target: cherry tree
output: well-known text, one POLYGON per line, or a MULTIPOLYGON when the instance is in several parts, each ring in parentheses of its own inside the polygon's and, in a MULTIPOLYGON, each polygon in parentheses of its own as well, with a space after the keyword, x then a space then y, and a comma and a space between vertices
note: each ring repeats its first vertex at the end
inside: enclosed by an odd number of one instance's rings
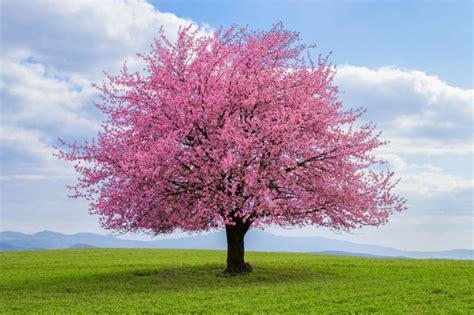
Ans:
POLYGON ((244 236, 250 227, 312 225, 347 231, 366 225, 376 226, 385 223, 391 213, 405 209, 405 200, 392 192, 397 183, 392 173, 371 152, 384 144, 372 123, 363 124, 358 121, 364 109, 344 110, 338 99, 338 89, 333 82, 335 70, 323 57, 312 58, 314 47, 303 44, 298 33, 288 31, 279 23, 268 31, 255 31, 234 26, 204 37, 190 27, 180 28, 176 41, 172 42, 161 32, 148 53, 138 55, 146 65, 144 71, 133 73, 125 65, 118 76, 110 76, 100 87, 101 101, 96 105, 106 116, 102 129, 91 143, 66 145, 56 154, 61 158, 73 162, 80 176, 71 197, 84 197, 89 201, 91 213, 99 215, 103 227, 121 232, 150 232, 155 235, 177 231, 206 231, 225 227, 227 238, 227 274, 250 272, 252 267, 244 259, 244 236))

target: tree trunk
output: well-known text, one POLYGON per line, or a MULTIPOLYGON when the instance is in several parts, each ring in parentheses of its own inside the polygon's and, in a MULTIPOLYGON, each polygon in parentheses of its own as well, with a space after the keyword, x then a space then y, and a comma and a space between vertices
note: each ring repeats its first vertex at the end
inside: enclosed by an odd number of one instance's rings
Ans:
POLYGON ((223 272, 232 275, 236 275, 251 272, 252 268, 249 264, 244 261, 244 239, 245 235, 249 228, 246 224, 239 223, 234 225, 226 225, 227 247, 227 269, 223 272))

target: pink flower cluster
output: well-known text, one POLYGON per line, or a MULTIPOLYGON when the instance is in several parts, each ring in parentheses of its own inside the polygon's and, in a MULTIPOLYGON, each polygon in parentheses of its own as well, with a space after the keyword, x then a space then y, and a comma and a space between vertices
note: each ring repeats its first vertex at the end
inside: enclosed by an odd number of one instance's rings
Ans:
POLYGON ((157 234, 175 230, 198 231, 244 222, 257 226, 272 224, 283 226, 315 225, 347 230, 366 225, 384 224, 391 212, 405 209, 405 200, 391 191, 397 183, 392 172, 376 171, 375 165, 382 163, 371 154, 372 150, 384 144, 371 123, 356 128, 355 122, 363 113, 362 109, 344 111, 338 99, 338 88, 333 84, 334 68, 323 58, 314 61, 309 57, 313 47, 302 44, 298 33, 290 32, 278 24, 268 31, 252 31, 234 26, 203 37, 189 27, 180 29, 176 42, 172 43, 161 33, 149 53, 139 55, 146 63, 145 74, 131 73, 125 65, 119 76, 108 76, 108 82, 99 88, 103 99, 97 106, 107 117, 97 138, 92 143, 65 145, 66 149, 59 151, 58 157, 73 162, 80 177, 72 197, 85 197, 90 203, 91 212, 99 215, 103 227, 121 231, 147 231, 157 234))

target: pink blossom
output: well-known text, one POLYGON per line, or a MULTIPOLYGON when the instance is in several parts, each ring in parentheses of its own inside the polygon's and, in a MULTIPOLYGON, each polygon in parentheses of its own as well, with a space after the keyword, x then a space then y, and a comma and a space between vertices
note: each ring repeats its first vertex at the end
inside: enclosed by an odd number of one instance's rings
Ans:
POLYGON ((338 89, 333 83, 334 69, 323 57, 314 62, 306 52, 314 51, 313 47, 302 44, 298 33, 290 32, 278 24, 269 31, 254 31, 234 26, 205 37, 199 37, 189 27, 180 29, 176 43, 170 43, 163 34, 153 44, 151 52, 139 55, 147 63, 145 74, 130 73, 125 65, 118 76, 108 76, 108 82, 98 87, 103 99, 97 106, 107 117, 95 141, 84 145, 72 144, 57 154, 60 158, 73 162, 80 176, 72 197, 85 197, 90 202, 90 212, 99 215, 101 224, 106 228, 121 231, 147 231, 155 234, 172 232, 177 229, 188 231, 202 231, 244 221, 256 226, 272 224, 283 226, 315 225, 347 230, 366 225, 384 224, 392 212, 405 209, 405 200, 392 192, 397 183, 392 172, 376 171, 375 166, 381 163, 370 152, 384 144, 371 123, 356 128, 355 124, 364 109, 344 110, 338 98, 338 89))

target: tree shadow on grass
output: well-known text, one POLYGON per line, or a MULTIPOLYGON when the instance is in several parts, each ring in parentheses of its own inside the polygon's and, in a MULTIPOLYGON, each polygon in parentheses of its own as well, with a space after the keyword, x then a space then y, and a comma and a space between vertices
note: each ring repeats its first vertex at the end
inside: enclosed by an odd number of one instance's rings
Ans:
POLYGON ((68 275, 61 277, 34 279, 35 285, 46 289, 50 291, 72 293, 78 293, 86 291, 95 290, 105 293, 109 292, 119 294, 149 292, 184 293, 199 290, 199 291, 242 288, 250 286, 259 286, 263 287, 289 283, 310 282, 323 282, 335 277, 335 275, 296 268, 292 269, 288 268, 276 267, 256 266, 256 271, 240 276, 224 276, 222 264, 208 264, 204 265, 171 267, 173 266, 161 266, 157 268, 150 266, 131 268, 130 267, 123 271, 115 271, 109 272, 93 271, 87 274, 68 275))

